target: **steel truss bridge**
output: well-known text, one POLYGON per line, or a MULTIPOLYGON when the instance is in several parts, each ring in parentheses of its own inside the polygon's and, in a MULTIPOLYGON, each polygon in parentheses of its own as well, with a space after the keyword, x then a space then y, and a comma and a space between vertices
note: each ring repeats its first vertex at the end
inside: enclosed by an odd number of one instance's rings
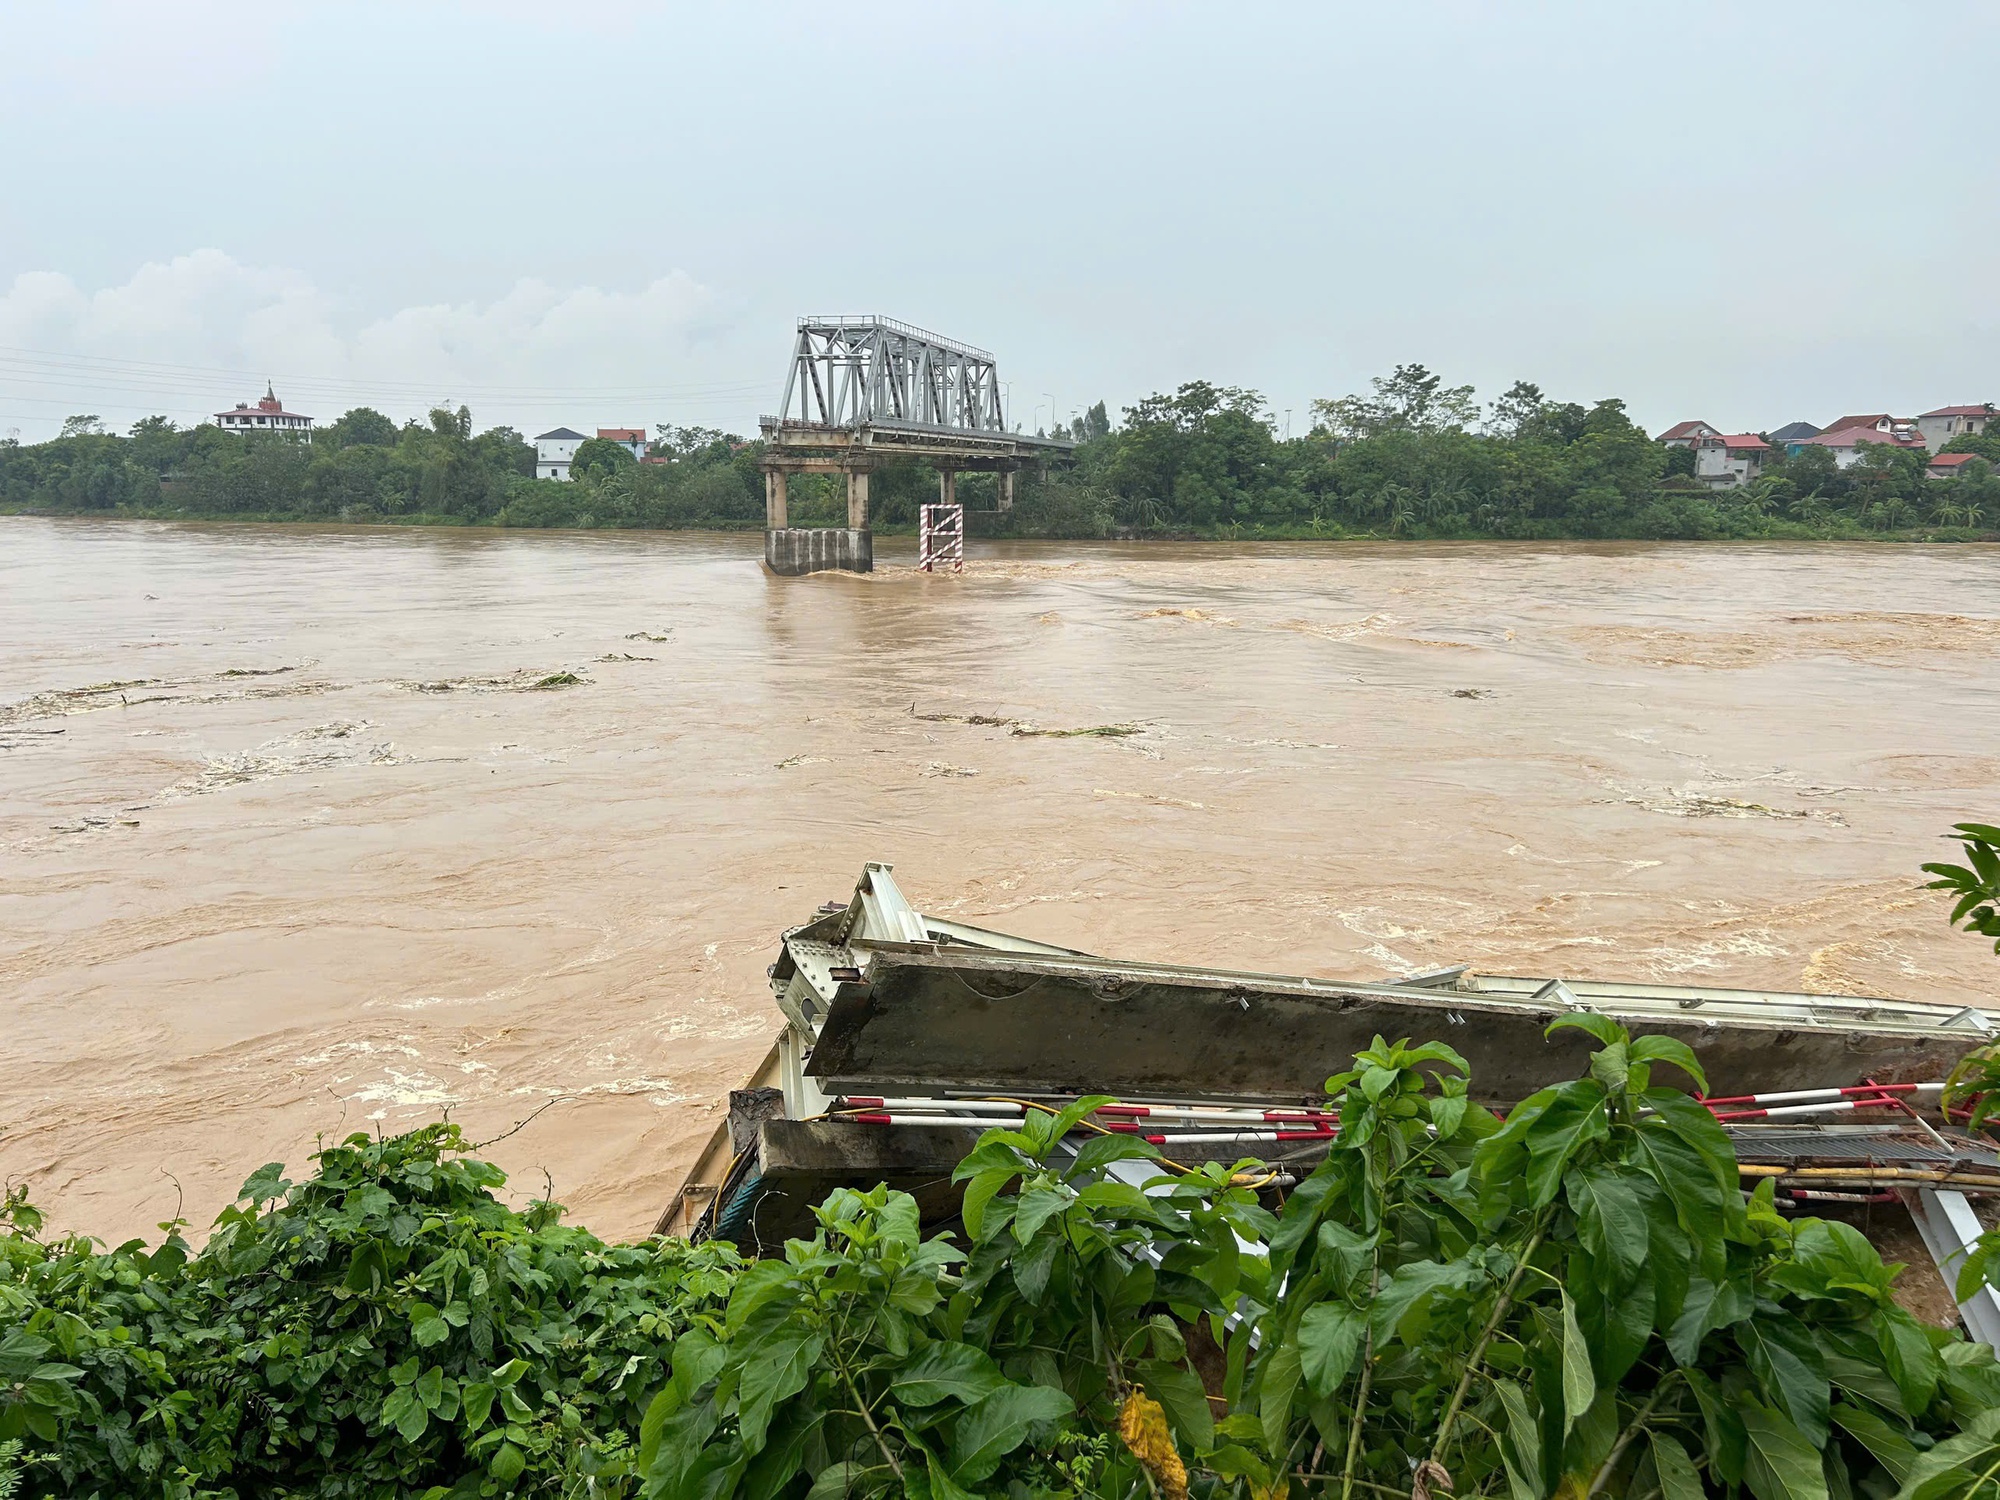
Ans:
POLYGON ((880 315, 808 317, 800 321, 779 415, 760 417, 767 506, 767 561, 775 571, 789 573, 834 568, 868 571, 873 566, 868 514, 870 473, 885 463, 915 456, 935 467, 940 475, 939 505, 957 508, 956 476, 964 471, 996 473, 999 509, 1012 507, 1015 474, 1024 466, 1069 461, 1074 444, 1008 431, 995 356, 980 349, 880 315), (789 475, 818 470, 845 474, 849 515, 845 539, 789 526, 787 488, 789 475))

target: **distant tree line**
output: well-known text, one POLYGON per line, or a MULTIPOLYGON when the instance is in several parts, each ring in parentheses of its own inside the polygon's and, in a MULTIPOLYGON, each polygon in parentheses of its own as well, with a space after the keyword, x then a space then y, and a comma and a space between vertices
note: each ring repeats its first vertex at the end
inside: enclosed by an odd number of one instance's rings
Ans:
MULTIPOLYGON (((1842 470, 1824 448, 1776 458, 1752 484, 1716 492, 1694 477, 1692 449, 1664 449, 1628 418, 1622 401, 1558 402, 1523 381, 1483 408, 1472 392, 1412 363, 1372 382, 1370 392, 1313 402, 1308 432, 1284 439, 1259 392, 1196 381, 1129 406, 1115 426, 1101 401, 1056 434, 1076 443, 1074 464, 1023 474, 1013 511, 994 514, 991 476, 964 475, 960 487, 980 534, 1030 536, 1649 538, 1972 536, 2000 523, 2000 437, 1961 437, 1946 450, 1978 454, 1953 480, 1928 478, 1924 451, 1864 445, 1862 460, 1842 470)), ((534 478, 534 448, 510 427, 475 432, 464 406, 399 426, 372 408, 356 408, 311 437, 230 433, 147 417, 121 438, 89 416, 73 417, 53 442, 0 444, 0 510, 257 519, 572 527, 757 529, 763 522, 762 446, 709 427, 661 426, 644 464, 618 443, 595 439, 579 445, 569 483, 534 478)), ((872 518, 880 528, 915 527, 918 506, 938 490, 934 470, 910 460, 875 473, 872 518)), ((837 475, 795 476, 789 502, 794 525, 842 525, 846 505, 837 475)))
POLYGON ((1693 450, 1663 448, 1629 419, 1622 401, 1556 402, 1524 380, 1482 410, 1470 386, 1449 386, 1422 365, 1401 365, 1365 394, 1315 401, 1307 434, 1284 441, 1259 392, 1196 381, 1140 401, 1113 430, 1099 406, 1060 434, 1078 441, 1076 467, 1035 488, 1019 514, 1024 528, 1067 534, 1564 538, 1713 538, 1779 536, 1863 536, 1924 530, 1940 535, 1970 535, 2000 522, 2000 438, 1963 438, 1950 446, 1983 457, 1951 481, 1926 477, 1926 452, 1865 444, 1861 461, 1839 470, 1829 450, 1809 447, 1775 462, 1751 485, 1717 492, 1693 477, 1693 450))

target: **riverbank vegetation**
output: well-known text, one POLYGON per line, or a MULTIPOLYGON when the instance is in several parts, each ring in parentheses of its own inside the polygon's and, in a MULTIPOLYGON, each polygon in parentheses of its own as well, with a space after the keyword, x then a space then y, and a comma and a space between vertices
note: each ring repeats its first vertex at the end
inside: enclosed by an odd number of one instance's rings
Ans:
POLYGON ((297 1184, 275 1163, 254 1174, 197 1252, 174 1222, 154 1247, 50 1237, 20 1191, 0 1211, 0 1443, 0 1465, 32 1495, 214 1500, 230 1497, 646 1496, 649 1500, 1300 1499, 1744 1495, 1759 1500, 1971 1500, 2000 1492, 2000 1368, 1991 1349, 1916 1321, 1892 1296, 1897 1273, 1850 1223, 1780 1215, 1767 1180, 1745 1200, 1728 1136, 1685 1087, 1705 1084, 1690 1050, 1581 1013, 1561 1019, 1599 1043, 1583 1076, 1535 1094, 1500 1120, 1472 1100, 1465 1062, 1446 1045, 1377 1042, 1327 1085, 1342 1122, 1330 1154, 1281 1202, 1259 1196, 1277 1174, 1255 1162, 1176 1170, 1144 1191, 1116 1168, 1162 1171, 1156 1148, 1129 1134, 1070 1137, 1099 1099, 986 1133, 955 1173, 966 1191, 961 1233, 922 1237, 915 1200, 887 1189, 832 1194, 813 1237, 749 1265, 726 1246, 661 1240, 615 1248, 563 1223, 553 1203, 502 1204, 503 1178, 449 1125, 329 1146, 297 1184))
MULTIPOLYGON (((1692 476, 1692 450, 1662 448, 1628 418, 1622 401, 1558 402, 1524 381, 1487 406, 1420 366, 1403 365, 1364 394, 1313 402, 1305 434, 1288 439, 1258 392, 1196 381, 1137 402, 1115 425, 1100 402, 1059 434, 1077 443, 1074 465, 1024 475, 1011 513, 994 513, 990 476, 962 479, 975 533, 996 536, 1218 538, 1981 538, 2000 528, 2000 437, 1962 437, 1948 449, 1979 455, 1957 479, 1928 478, 1924 452, 1872 446, 1847 470, 1818 447, 1775 459, 1755 482, 1716 492, 1692 476)), ((761 443, 700 427, 662 427, 644 464, 612 442, 584 443, 569 483, 534 478, 533 447, 509 427, 476 432, 464 407, 398 426, 377 411, 357 408, 304 441, 144 419, 121 437, 86 415, 70 419, 59 438, 40 444, 0 443, 0 511, 200 518, 548 527, 754 529, 762 527, 761 443)), ((936 493, 936 473, 912 460, 874 475, 873 520, 884 531, 914 529, 919 504, 936 493)), ((834 475, 796 477, 790 507, 795 525, 844 525, 845 501, 834 475)))

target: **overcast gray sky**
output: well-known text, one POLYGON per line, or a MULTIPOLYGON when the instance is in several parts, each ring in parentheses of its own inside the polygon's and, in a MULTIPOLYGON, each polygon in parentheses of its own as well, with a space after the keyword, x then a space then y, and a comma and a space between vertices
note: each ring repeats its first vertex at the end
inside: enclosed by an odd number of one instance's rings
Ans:
POLYGON ((1518 377, 1571 400, 1619 394, 1650 428, 1697 416, 1734 430, 2000 398, 2000 6, 1986 0, 1922 3, 1374 3, 1370 4, 912 3, 310 3, 0 0, 0 435, 49 436, 66 413, 97 412, 117 428, 156 410, 190 422, 276 382, 289 405, 324 418, 361 403, 404 417, 444 400, 523 428, 698 422, 746 431, 776 403, 797 315, 879 311, 993 349, 1022 422, 1104 398, 1114 408, 1193 377, 1256 387, 1302 431, 1308 405, 1413 359, 1492 396, 1518 377))

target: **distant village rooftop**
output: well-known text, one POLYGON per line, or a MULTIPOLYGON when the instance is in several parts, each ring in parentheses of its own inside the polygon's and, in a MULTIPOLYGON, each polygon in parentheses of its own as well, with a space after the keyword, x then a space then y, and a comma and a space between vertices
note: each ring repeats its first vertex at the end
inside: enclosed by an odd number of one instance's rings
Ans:
POLYGON ((253 405, 242 403, 231 409, 213 414, 216 424, 227 431, 269 431, 310 432, 314 423, 314 417, 285 410, 268 382, 266 395, 253 405))

